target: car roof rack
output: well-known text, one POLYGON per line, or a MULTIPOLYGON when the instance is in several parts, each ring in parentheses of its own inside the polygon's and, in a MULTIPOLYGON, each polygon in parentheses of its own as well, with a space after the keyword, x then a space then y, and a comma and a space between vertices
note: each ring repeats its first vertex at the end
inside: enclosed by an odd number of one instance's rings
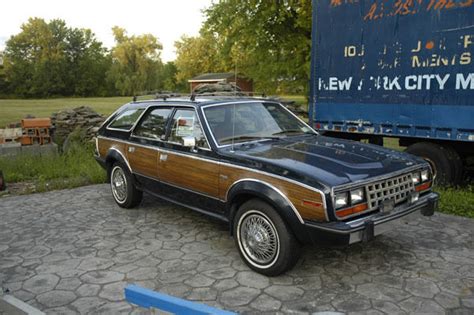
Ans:
MULTIPOLYGON (((193 93, 189 94, 176 92, 164 91, 152 91, 150 92, 144 92, 133 96, 133 102, 136 102, 140 100, 140 98, 147 97, 145 96, 154 97, 151 99, 161 99, 165 101, 171 98, 189 98, 190 102, 195 102, 197 98, 244 98, 248 97, 269 98, 273 97, 269 97, 264 93, 255 92, 231 91, 208 92, 204 93, 193 93)), ((144 100, 149 100, 147 99, 141 99, 144 100)))

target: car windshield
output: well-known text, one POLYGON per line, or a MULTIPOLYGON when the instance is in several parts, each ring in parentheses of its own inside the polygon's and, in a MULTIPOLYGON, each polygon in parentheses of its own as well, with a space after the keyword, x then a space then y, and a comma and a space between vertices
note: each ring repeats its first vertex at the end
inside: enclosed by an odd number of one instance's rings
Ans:
POLYGON ((231 104, 226 104, 215 106, 211 106, 204 109, 204 113, 210 128, 218 145, 223 145, 265 139, 272 139, 304 134, 308 133, 315 134, 313 130, 303 123, 281 105, 276 103, 258 102, 251 103, 231 104))

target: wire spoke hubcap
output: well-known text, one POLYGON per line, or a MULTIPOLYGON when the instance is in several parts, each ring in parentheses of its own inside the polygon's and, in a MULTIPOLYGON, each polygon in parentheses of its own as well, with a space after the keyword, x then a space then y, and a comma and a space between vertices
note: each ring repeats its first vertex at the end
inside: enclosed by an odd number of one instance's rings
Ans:
POLYGON ((277 253, 279 244, 275 229, 272 223, 266 218, 257 214, 250 214, 244 218, 241 224, 241 229, 240 231, 243 248, 248 256, 257 263, 264 265, 273 261, 277 253))
POLYGON ((127 196, 127 183, 125 175, 123 171, 120 167, 115 167, 112 172, 111 177, 111 185, 113 194, 116 200, 120 202, 124 202, 127 196))

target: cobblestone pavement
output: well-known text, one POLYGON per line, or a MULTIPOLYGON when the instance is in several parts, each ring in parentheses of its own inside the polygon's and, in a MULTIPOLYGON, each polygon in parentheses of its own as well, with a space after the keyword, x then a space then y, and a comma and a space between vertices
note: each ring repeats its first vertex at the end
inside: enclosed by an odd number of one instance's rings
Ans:
POLYGON ((75 189, 0 199, 0 282, 16 297, 48 313, 146 313, 143 309, 132 306, 124 301, 123 290, 125 285, 131 283, 172 295, 243 313, 307 313, 323 311, 333 311, 358 314, 437 313, 474 314, 474 220, 439 214, 428 220, 421 220, 388 233, 367 244, 359 244, 340 249, 306 246, 300 263, 292 271, 280 277, 268 278, 250 271, 240 259, 225 225, 189 210, 146 196, 145 201, 138 209, 124 210, 115 205, 107 185, 98 185, 75 189))

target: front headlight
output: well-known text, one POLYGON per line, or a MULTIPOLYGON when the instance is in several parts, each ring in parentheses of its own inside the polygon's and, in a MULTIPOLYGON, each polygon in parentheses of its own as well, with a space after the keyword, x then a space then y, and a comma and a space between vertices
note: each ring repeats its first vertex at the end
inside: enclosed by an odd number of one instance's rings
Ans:
POLYGON ((365 201, 365 195, 363 187, 358 189, 350 191, 351 203, 353 205, 355 205, 365 201))
POLYGON ((416 172, 412 174, 412 180, 414 184, 415 185, 416 185, 420 184, 421 180, 421 177, 420 172, 416 172))
POLYGON ((339 193, 335 195, 335 207, 336 209, 340 209, 348 206, 348 196, 347 192, 343 192, 345 193, 339 193))
POLYGON ((425 170, 421 171, 421 182, 425 182, 429 180, 430 178, 429 174, 429 170, 425 170))

